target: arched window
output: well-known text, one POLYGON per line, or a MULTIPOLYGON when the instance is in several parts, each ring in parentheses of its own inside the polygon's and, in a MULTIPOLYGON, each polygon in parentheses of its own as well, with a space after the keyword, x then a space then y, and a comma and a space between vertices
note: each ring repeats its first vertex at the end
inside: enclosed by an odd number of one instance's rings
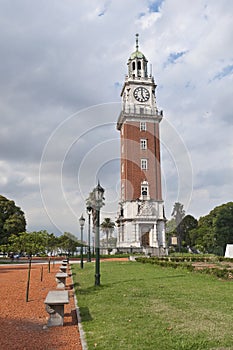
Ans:
POLYGON ((141 61, 138 61, 137 64, 137 69, 140 70, 141 70, 141 61))
POLYGON ((149 199, 149 185, 147 181, 143 181, 141 184, 141 195, 140 199, 145 200, 145 199, 149 199))
POLYGON ((133 62, 132 65, 132 70, 135 70, 135 62, 133 62))
POLYGON ((146 187, 142 187, 142 196, 147 196, 148 188, 146 187))

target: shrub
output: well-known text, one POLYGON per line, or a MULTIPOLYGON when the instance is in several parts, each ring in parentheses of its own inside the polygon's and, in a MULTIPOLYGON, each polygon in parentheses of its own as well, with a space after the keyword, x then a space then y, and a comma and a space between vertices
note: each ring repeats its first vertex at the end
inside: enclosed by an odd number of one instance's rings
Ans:
MULTIPOLYGON (((170 267, 175 269, 177 268, 181 268, 186 269, 191 272, 194 271, 196 272, 210 274, 217 277, 218 278, 228 279, 232 279, 233 277, 233 270, 230 270, 226 268, 211 268, 207 267, 200 269, 196 270, 194 266, 192 266, 192 263, 188 262, 184 262, 184 258, 177 259, 177 257, 169 261, 168 258, 160 258, 156 257, 150 258, 143 257, 139 257, 135 259, 137 262, 155 264, 162 267, 170 267)), ((201 259, 197 261, 204 261, 204 259, 201 259)))

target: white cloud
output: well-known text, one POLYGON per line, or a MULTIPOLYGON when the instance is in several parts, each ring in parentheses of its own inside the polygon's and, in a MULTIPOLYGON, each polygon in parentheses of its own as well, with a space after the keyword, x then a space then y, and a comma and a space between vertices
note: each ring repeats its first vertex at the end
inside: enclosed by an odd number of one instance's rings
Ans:
POLYGON ((139 16, 141 17, 137 20, 137 24, 143 29, 141 30, 149 29, 154 26, 156 21, 161 17, 161 14, 158 12, 148 12, 150 13, 146 13, 139 16))
MULTIPOLYGON (((163 109, 166 122, 173 126, 176 133, 186 146, 193 171, 194 189, 191 198, 190 207, 185 209, 195 216, 204 215, 215 206, 230 200, 233 187, 228 175, 232 173, 232 66, 233 56, 232 21, 231 16, 233 4, 227 0, 197 0, 193 2, 182 0, 146 1, 122 0, 102 1, 98 0, 81 2, 73 0, 66 2, 30 2, 23 0, 19 4, 2 1, 0 19, 1 74, 0 91, 0 113, 1 117, 0 146, 1 193, 14 200, 25 210, 29 230, 41 227, 56 231, 77 231, 77 218, 85 209, 84 197, 94 188, 96 177, 100 176, 106 189, 107 202, 104 210, 114 218, 119 195, 118 150, 119 134, 115 128, 119 106, 103 109, 101 115, 99 107, 90 109, 98 113, 81 113, 78 119, 68 117, 87 107, 114 101, 120 103, 120 92, 127 69, 128 56, 135 50, 135 33, 139 33, 139 48, 153 65, 153 74, 158 85, 157 92, 158 107, 163 109), (42 190, 46 190, 46 207, 52 222, 48 218, 42 203, 39 190, 39 167, 43 149, 48 151, 43 163, 43 182, 42 190)), ((179 191, 179 180, 186 189, 185 177, 177 171, 177 160, 170 139, 163 136, 167 129, 161 123, 161 134, 165 141, 162 155, 164 192, 168 218, 179 191)))

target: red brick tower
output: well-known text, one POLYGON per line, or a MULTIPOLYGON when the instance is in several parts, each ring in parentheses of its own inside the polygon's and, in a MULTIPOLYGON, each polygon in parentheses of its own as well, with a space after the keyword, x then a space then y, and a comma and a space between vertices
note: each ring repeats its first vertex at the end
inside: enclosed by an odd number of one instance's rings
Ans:
POLYGON ((148 62, 145 56, 138 49, 138 34, 136 34, 136 51, 132 53, 128 61, 128 74, 125 79, 121 94, 122 100, 122 110, 118 119, 117 128, 120 132, 121 136, 121 195, 119 215, 118 220, 118 248, 125 249, 142 249, 160 254, 165 252, 165 225, 164 208, 162 199, 161 180, 160 148, 159 129, 159 124, 163 116, 162 111, 158 111, 156 104, 155 91, 156 87, 153 76, 148 73, 147 66, 148 62))

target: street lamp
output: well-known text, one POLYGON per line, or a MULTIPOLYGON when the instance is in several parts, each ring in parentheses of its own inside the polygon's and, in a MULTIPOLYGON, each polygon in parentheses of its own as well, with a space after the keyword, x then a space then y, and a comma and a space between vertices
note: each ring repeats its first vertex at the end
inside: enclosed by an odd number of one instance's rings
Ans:
POLYGON ((89 202, 87 206, 86 210, 87 208, 88 220, 88 245, 87 258, 87 262, 91 262, 91 251, 90 236, 90 224, 91 218, 92 208, 90 203, 89 202))
POLYGON ((79 222, 81 230, 81 262, 80 266, 82 270, 83 268, 83 229, 85 221, 85 218, 83 216, 83 214, 82 214, 79 220, 79 222))
POLYGON ((89 195, 88 199, 86 200, 87 206, 87 211, 88 209, 91 213, 92 211, 93 223, 93 230, 95 234, 95 250, 96 254, 95 271, 95 285, 100 285, 100 232, 100 209, 104 204, 104 189, 101 187, 99 181, 98 184, 89 195))
POLYGON ((95 280, 95 285, 98 286, 100 285, 100 209, 104 204, 103 199, 104 201, 104 189, 101 187, 99 181, 98 184, 94 189, 93 192, 94 201, 95 205, 96 217, 95 238, 96 258, 95 280))

